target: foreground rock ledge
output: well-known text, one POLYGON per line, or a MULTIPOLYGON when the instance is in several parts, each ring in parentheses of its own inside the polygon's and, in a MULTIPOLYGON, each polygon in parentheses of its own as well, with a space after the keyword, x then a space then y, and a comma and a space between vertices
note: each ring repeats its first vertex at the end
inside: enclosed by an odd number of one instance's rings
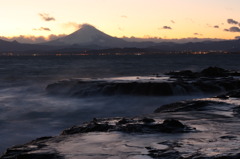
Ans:
POLYGON ((117 158, 136 159, 149 159, 153 158, 160 159, 240 159, 240 135, 239 130, 240 124, 239 119, 240 115, 237 95, 240 91, 236 91, 226 94, 230 96, 226 99, 222 99, 217 97, 178 102, 163 106, 155 110, 155 113, 144 117, 128 118, 92 119, 92 121, 64 130, 59 136, 53 137, 45 137, 37 139, 26 144, 9 148, 1 158, 4 159, 17 159, 21 158, 28 159, 79 159, 97 159, 106 158, 113 159, 117 158))
POLYGON ((61 155, 54 147, 50 147, 48 143, 57 143, 62 141, 69 136, 76 134, 81 135, 79 134, 84 134, 94 132, 121 132, 129 134, 145 134, 168 133, 185 133, 195 131, 195 128, 192 128, 183 124, 179 121, 174 119, 169 119, 165 120, 161 123, 151 118, 143 117, 145 118, 123 118, 101 119, 93 119, 93 121, 84 124, 80 126, 75 126, 71 128, 67 129, 62 132, 60 136, 56 137, 44 137, 34 140, 29 143, 19 146, 15 146, 11 148, 7 149, 6 153, 0 158, 5 159, 13 159, 18 158, 16 159, 22 158, 26 159, 31 158, 42 159, 46 158, 51 159, 63 159, 65 155, 61 155))
POLYGON ((170 79, 173 78, 173 82, 160 83, 159 87, 151 87, 159 84, 153 82, 141 83, 134 82, 130 83, 120 83, 101 81, 86 81, 69 81, 51 85, 47 88, 51 91, 56 91, 64 94, 69 92, 73 95, 85 94, 90 95, 97 94, 100 92, 111 93, 127 93, 138 92, 138 95, 156 95, 160 89, 153 91, 161 86, 161 91, 173 93, 173 86, 180 86, 186 90, 190 89, 193 85, 205 92, 210 92, 214 90, 220 94, 219 90, 230 91, 230 92, 209 98, 182 101, 161 106, 152 113, 143 117, 127 118, 96 119, 78 126, 74 126, 63 131, 60 136, 52 137, 45 137, 39 138, 23 145, 15 146, 8 149, 1 159, 100 159, 104 158, 113 159, 149 159, 153 158, 160 159, 240 159, 240 133, 239 129, 240 125, 240 104, 239 100, 240 96, 240 81, 231 76, 239 76, 238 72, 230 72, 223 69, 215 68, 209 68, 197 73, 187 71, 181 72, 174 72, 170 73, 170 79))

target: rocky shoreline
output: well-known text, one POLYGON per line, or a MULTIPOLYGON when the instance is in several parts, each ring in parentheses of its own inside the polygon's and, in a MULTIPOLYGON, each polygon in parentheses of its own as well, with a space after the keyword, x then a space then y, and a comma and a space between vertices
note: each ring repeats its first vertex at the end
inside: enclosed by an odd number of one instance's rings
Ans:
POLYGON ((206 93, 210 94, 215 93, 219 94, 220 93, 237 89, 240 89, 240 73, 235 71, 231 71, 216 67, 210 67, 205 69, 200 72, 193 72, 189 70, 182 71, 176 72, 170 72, 165 74, 161 76, 157 74, 147 77, 140 77, 142 76, 120 78, 94 79, 73 79, 60 81, 52 84, 49 84, 46 89, 49 94, 76 97, 81 97, 101 95, 109 96, 118 95, 126 95, 149 96, 161 96, 184 95, 206 93))
MULTIPOLYGON (((77 125, 63 131, 59 136, 51 137, 52 136, 39 138, 23 145, 15 146, 6 150, 1 159, 75 159, 79 158, 84 159, 97 159, 104 158, 119 159, 123 158, 130 159, 201 159, 236 159, 240 158, 240 135, 239 130, 240 124, 239 120, 240 114, 240 89, 238 85, 239 79, 235 77, 239 76, 237 72, 232 72, 217 68, 208 68, 208 71, 213 69, 215 73, 213 77, 208 77, 206 82, 213 81, 212 84, 218 81, 227 89, 219 90, 219 95, 213 97, 182 101, 177 102, 161 106, 151 114, 129 118, 124 117, 93 119, 92 121, 77 125)), ((170 78, 178 79, 173 82, 183 82, 200 80, 204 83, 206 78, 206 73, 204 77, 199 73, 190 73, 189 71, 186 73, 172 72, 170 78)))

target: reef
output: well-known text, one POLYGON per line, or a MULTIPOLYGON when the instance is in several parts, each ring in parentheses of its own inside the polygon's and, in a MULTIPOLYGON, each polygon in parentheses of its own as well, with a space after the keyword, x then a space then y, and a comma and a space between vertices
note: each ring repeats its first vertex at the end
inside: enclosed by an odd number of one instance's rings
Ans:
MULTIPOLYGON (((240 135, 239 130, 240 124, 239 120, 240 116, 240 104, 239 100, 240 96, 238 73, 218 68, 209 68, 197 73, 186 71, 169 73, 169 78, 164 79, 167 85, 166 89, 171 86, 171 88, 178 83, 192 86, 198 83, 203 83, 199 89, 204 90, 214 90, 218 87, 225 88, 220 90, 216 91, 220 95, 209 95, 209 98, 198 98, 191 100, 186 100, 162 105, 155 109, 153 113, 134 117, 95 118, 91 121, 80 124, 64 130, 57 136, 42 137, 25 144, 11 147, 2 155, 1 159, 26 159, 30 158, 39 159, 99 159, 103 158, 116 159, 120 158, 129 159, 230 159, 236 159, 240 158, 240 135)), ((96 89, 98 93, 111 88, 112 92, 125 92, 122 94, 135 94, 133 90, 142 89, 141 95, 149 95, 152 90, 160 83, 163 82, 156 77, 151 82, 147 79, 136 81, 130 81, 106 80, 93 81, 71 80, 49 85, 47 89, 49 93, 65 95, 69 93, 74 96, 81 97, 84 93, 80 91, 88 92, 87 95, 96 95, 96 89), (125 84, 129 84, 125 91, 121 86, 125 84), (148 89, 148 94, 144 91, 148 89), (144 85, 147 87, 139 88, 144 85)), ((153 92, 151 95, 160 95, 153 92)))
POLYGON ((182 71, 176 72, 169 72, 164 75, 160 76, 157 74, 153 76, 143 76, 114 78, 92 79, 71 79, 59 81, 55 83, 47 85, 46 89, 49 94, 58 95, 70 96, 75 97, 80 97, 102 95, 110 96, 117 95, 131 95, 154 96, 164 96, 197 94, 202 93, 213 93, 218 94, 223 93, 229 91, 240 89, 240 81, 239 79, 240 73, 233 71, 229 71, 221 68, 215 67, 210 67, 205 69, 200 72, 193 72, 189 70, 182 71))

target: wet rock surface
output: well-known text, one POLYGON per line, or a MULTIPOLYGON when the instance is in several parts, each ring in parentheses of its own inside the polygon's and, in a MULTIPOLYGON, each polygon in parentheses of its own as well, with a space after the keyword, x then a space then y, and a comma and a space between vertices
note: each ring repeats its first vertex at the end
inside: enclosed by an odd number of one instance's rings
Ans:
POLYGON ((43 137, 26 144, 9 148, 1 158, 5 159, 22 158, 30 158, 67 159, 75 159, 79 158, 84 159, 119 158, 134 159, 132 158, 145 159, 156 158, 169 159, 238 159, 240 156, 239 116, 235 115, 239 113, 238 99, 229 97, 229 99, 211 98, 184 101, 162 106, 156 110, 154 114, 150 114, 144 117, 126 118, 118 118, 98 119, 94 118, 92 121, 64 130, 59 136, 53 137, 43 137))
POLYGON ((185 71, 175 72, 171 72, 168 79, 160 80, 156 77, 152 79, 128 81, 90 80, 68 80, 49 85, 47 89, 49 93, 73 96, 85 96, 101 94, 108 95, 123 94, 146 95, 170 95, 178 93, 190 93, 197 90, 203 92, 216 92, 220 94, 213 97, 182 101, 168 104, 160 106, 151 114, 136 117, 114 118, 95 118, 91 121, 62 131, 59 136, 39 138, 28 143, 7 149, 1 159, 26 159, 30 158, 37 159, 100 159, 104 158, 115 159, 197 159, 240 159, 240 135, 239 131, 240 103, 240 83, 238 79, 239 73, 215 67, 211 67, 199 72, 185 71))
POLYGON ((175 77, 178 77, 193 78, 210 77, 225 77, 240 76, 240 73, 236 71, 227 70, 222 68, 216 67, 208 67, 208 68, 201 70, 203 71, 198 72, 194 72, 190 70, 178 71, 173 71, 165 74, 172 76, 171 77, 177 78, 175 77))
POLYGON ((156 120, 149 118, 137 119, 133 119, 123 118, 115 122, 112 121, 112 119, 105 119, 107 120, 101 119, 98 120, 96 119, 90 122, 80 126, 75 126, 62 132, 62 135, 67 135, 79 133, 98 132, 106 132, 117 131, 131 133, 156 133, 160 132, 171 133, 179 133, 190 132, 194 130, 194 128, 192 128, 183 124, 179 121, 174 119, 167 119, 162 122, 164 123, 159 123, 154 121, 156 120))
POLYGON ((210 67, 205 69, 200 72, 193 72, 189 70, 177 72, 170 72, 165 75, 161 76, 157 75, 156 76, 136 77, 128 77, 117 79, 112 78, 100 79, 77 79, 65 80, 57 82, 58 83, 49 84, 46 89, 50 94, 59 95, 71 96, 78 97, 90 96, 103 95, 109 96, 116 95, 131 95, 154 96, 165 96, 178 95, 198 93, 217 93, 219 94, 225 91, 229 91, 233 90, 240 89, 240 81, 239 79, 240 73, 233 71, 229 71, 221 68, 215 67, 210 67))
POLYGON ((155 113, 166 112, 176 112, 183 111, 181 112, 192 111, 208 111, 207 106, 216 105, 220 105, 225 103, 222 102, 206 100, 193 100, 191 101, 183 101, 169 104, 161 106, 162 107, 158 108, 154 111, 155 113))
POLYGON ((48 148, 46 144, 45 143, 45 142, 54 137, 42 137, 37 139, 23 145, 15 146, 6 150, 5 155, 4 155, 0 158, 7 159, 48 159, 46 158, 53 159, 63 159, 63 157, 56 152, 53 148, 51 148, 51 152, 44 153, 44 151, 38 151, 42 149, 48 148))

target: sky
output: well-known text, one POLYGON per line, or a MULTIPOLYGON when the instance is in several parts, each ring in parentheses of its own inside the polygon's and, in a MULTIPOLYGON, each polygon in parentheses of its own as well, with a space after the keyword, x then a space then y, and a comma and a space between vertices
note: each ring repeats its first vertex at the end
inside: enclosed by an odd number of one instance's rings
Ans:
POLYGON ((226 39, 233 39, 240 36, 240 0, 0 0, 0 35, 2 38, 7 37, 18 37, 23 38, 28 37, 32 39, 49 37, 49 39, 71 33, 77 30, 81 25, 86 23, 94 26, 98 29, 112 36, 119 37, 159 38, 166 39, 173 39, 190 38, 194 37, 199 38, 226 39))

